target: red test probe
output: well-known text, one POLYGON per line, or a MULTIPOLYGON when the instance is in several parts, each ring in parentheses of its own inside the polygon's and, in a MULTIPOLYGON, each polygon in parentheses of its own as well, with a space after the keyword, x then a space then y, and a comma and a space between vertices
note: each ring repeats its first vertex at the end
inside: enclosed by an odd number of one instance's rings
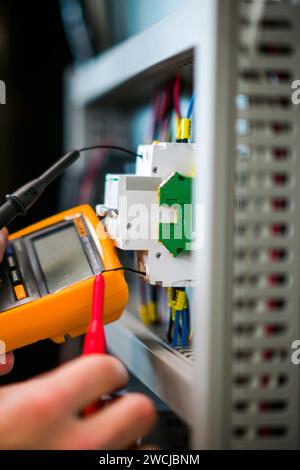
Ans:
MULTIPOLYGON (((103 313, 104 301, 105 283, 104 276, 100 273, 95 277, 93 291, 93 297, 91 318, 85 337, 82 355, 95 354, 106 354, 106 344, 104 327, 103 322, 103 313)), ((84 416, 89 416, 99 409, 99 403, 95 403, 87 407, 84 411, 84 416)))

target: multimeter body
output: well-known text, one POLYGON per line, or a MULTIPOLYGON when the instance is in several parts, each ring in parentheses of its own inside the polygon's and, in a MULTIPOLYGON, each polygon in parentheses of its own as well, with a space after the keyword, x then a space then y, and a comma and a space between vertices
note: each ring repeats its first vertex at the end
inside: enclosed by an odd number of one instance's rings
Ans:
MULTIPOLYGON (((66 335, 73 337, 85 333, 89 322, 92 299, 94 276, 102 271, 121 267, 112 242, 108 237, 103 226, 90 206, 82 205, 44 220, 11 235, 4 259, 0 266, 0 340, 5 342, 6 352, 50 337, 55 342, 63 342, 66 335)), ((119 318, 128 300, 128 288, 122 271, 112 271, 105 273, 104 323, 109 323, 119 318)))

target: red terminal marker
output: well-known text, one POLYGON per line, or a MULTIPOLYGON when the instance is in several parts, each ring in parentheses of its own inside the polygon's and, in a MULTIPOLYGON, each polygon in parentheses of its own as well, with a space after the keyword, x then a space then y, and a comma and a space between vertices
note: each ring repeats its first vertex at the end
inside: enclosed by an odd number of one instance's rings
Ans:
POLYGON ((273 198, 272 203, 272 209, 275 211, 282 211, 286 209, 288 205, 287 200, 284 198, 273 198))
POLYGON ((278 248, 274 248, 269 250, 269 259, 272 261, 281 261, 283 260, 287 257, 287 253, 285 249, 278 248))
POLYGON ((282 223, 283 224, 277 223, 273 223, 275 224, 270 225, 270 230, 272 235, 275 236, 281 236, 285 235, 287 231, 287 227, 286 224, 282 223))
POLYGON ((273 157, 277 160, 283 160, 288 158, 288 152, 286 148, 274 148, 273 151, 273 157))
MULTIPOLYGON (((100 273, 95 278, 94 282, 92 307, 91 318, 85 337, 82 355, 95 354, 106 354, 106 347, 105 332, 103 322, 104 299, 105 285, 104 276, 100 273)), ((99 409, 99 403, 88 406, 84 411, 84 415, 87 416, 91 415, 99 409)))
POLYGON ((283 185, 287 183, 288 178, 286 174, 284 173, 274 173, 272 177, 274 185, 283 185))
POLYGON ((286 280, 286 276, 283 274, 271 274, 270 276, 269 274, 268 281, 269 285, 272 286, 282 285, 284 284, 286 280))

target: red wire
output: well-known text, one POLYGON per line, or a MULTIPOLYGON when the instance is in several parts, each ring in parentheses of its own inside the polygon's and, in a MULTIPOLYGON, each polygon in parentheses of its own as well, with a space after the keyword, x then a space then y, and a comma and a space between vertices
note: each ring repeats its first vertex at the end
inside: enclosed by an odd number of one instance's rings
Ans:
POLYGON ((160 107, 158 115, 158 119, 159 129, 158 136, 160 136, 161 132, 167 128, 169 127, 170 116, 172 104, 172 82, 170 81, 168 82, 167 82, 163 91, 161 95, 160 107))
POLYGON ((158 138, 162 130, 165 134, 168 129, 170 124, 171 114, 173 102, 174 102, 174 109, 176 100, 176 107, 175 112, 180 114, 180 86, 181 78, 178 74, 174 83, 172 81, 168 81, 162 91, 156 93, 154 97, 152 108, 152 139, 158 138))
POLYGON ((161 95, 159 91, 155 94, 153 101, 152 108, 152 130, 151 134, 152 138, 153 141, 156 137, 156 133, 158 125, 158 118, 160 111, 161 99, 161 95))
POLYGON ((181 76, 178 74, 177 74, 174 82, 173 91, 174 109, 177 116, 179 118, 181 117, 180 104, 181 83, 181 76))
POLYGON ((91 200, 92 195, 94 186, 100 169, 103 164, 108 152, 107 150, 99 150, 95 151, 91 158, 84 175, 79 188, 79 194, 78 199, 79 203, 84 203, 91 200))
MULTIPOLYGON (((91 200, 95 186, 97 182, 101 168, 105 163, 109 155, 110 149, 94 149, 94 150, 88 161, 81 180, 78 191, 78 202, 83 204, 91 200)), ((123 143, 122 139, 120 140, 118 135, 114 133, 110 133, 101 139, 101 144, 105 145, 108 141, 108 143, 113 140, 120 146, 125 145, 125 142, 123 143)))

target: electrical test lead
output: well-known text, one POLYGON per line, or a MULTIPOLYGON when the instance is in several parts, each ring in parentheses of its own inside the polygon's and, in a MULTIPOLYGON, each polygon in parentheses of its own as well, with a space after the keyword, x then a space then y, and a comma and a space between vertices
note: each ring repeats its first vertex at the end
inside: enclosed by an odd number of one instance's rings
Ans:
POLYGON ((132 156, 137 157, 142 157, 142 156, 135 152, 120 146, 108 145, 103 145, 105 144, 101 145, 98 145, 85 147, 78 150, 79 153, 92 150, 99 149, 106 149, 117 150, 121 152, 126 153, 132 156))
MULTIPOLYGON (((104 273, 109 272, 123 270, 129 271, 135 273, 144 275, 145 273, 142 272, 129 267, 119 267, 117 268, 107 269, 95 276, 93 288, 93 298, 91 312, 91 318, 84 340, 82 355, 99 354, 106 354, 106 342, 103 318, 104 305, 105 285, 105 280, 104 273)), ((83 411, 84 416, 88 416, 96 412, 101 406, 101 401, 90 405, 83 411)))
POLYGON ((91 319, 85 336, 83 350, 83 355, 94 354, 92 353, 105 354, 106 352, 106 346, 105 333, 103 323, 103 309, 104 301, 105 281, 102 272, 95 277, 93 289, 93 299, 92 306, 91 319))
POLYGON ((92 150, 97 148, 100 149, 102 148, 118 150, 136 157, 141 155, 122 147, 111 145, 94 145, 96 146, 85 147, 78 150, 71 151, 66 154, 40 176, 20 188, 13 193, 6 196, 6 201, 0 208, 0 230, 11 222, 19 215, 26 215, 29 208, 36 202, 47 187, 51 183, 57 178, 80 157, 81 152, 92 150))
POLYGON ((127 267, 116 267, 118 268, 106 269, 101 271, 101 274, 108 272, 116 271, 120 271, 122 270, 127 271, 144 276, 146 275, 146 272, 134 269, 135 268, 127 267))
MULTIPOLYGON (((90 322, 84 339, 84 343, 82 355, 97 354, 106 354, 106 343, 104 326, 103 321, 104 298, 105 286, 105 282, 103 274, 101 273, 95 277, 93 288, 93 297, 90 322)), ((89 405, 83 412, 84 416, 88 416, 96 412, 100 407, 102 402, 89 405)))
POLYGON ((117 268, 107 269, 103 270, 97 275, 95 277, 93 289, 93 297, 91 319, 84 340, 83 355, 95 353, 102 354, 106 354, 106 346, 105 333, 103 323, 103 311, 104 301, 105 283, 104 274, 108 272, 124 270, 125 271, 129 271, 137 274, 144 275, 147 273, 128 267, 119 267, 117 268))

